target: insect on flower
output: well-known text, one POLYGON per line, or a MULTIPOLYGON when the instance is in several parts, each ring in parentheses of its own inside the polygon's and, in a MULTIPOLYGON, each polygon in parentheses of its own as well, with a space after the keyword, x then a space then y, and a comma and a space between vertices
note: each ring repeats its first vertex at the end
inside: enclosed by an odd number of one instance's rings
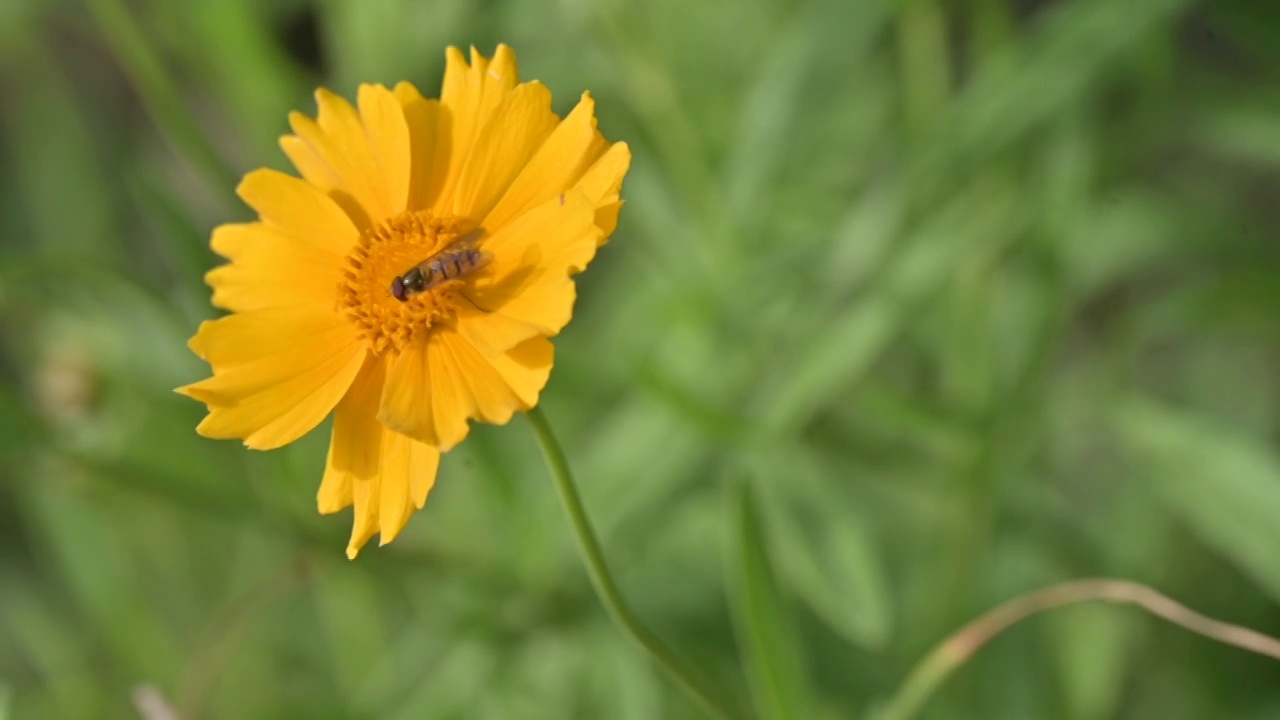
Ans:
POLYGON ((403 274, 394 278, 391 284, 391 293, 398 301, 405 302, 416 296, 434 289, 450 281, 458 280, 486 265, 489 257, 475 247, 475 241, 483 234, 483 230, 475 230, 455 240, 443 249, 429 257, 403 274))

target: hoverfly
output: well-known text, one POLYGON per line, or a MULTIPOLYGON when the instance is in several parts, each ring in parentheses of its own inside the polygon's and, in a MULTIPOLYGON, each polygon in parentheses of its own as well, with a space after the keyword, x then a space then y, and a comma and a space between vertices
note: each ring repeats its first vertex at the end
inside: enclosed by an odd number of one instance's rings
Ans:
POLYGON ((474 247, 474 242, 483 234, 483 230, 477 229, 455 240, 403 274, 393 279, 391 286, 391 293, 398 301, 405 302, 415 296, 431 290, 451 280, 460 278, 482 267, 488 259, 484 253, 474 247))

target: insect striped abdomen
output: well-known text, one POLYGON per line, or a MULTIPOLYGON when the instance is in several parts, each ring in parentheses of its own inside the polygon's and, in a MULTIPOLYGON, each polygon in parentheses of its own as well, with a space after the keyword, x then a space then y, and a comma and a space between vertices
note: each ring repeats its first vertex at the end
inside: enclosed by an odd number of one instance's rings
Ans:
POLYGON ((393 280, 391 288, 392 295, 403 302, 417 295, 431 290, 449 281, 461 278, 484 264, 485 254, 470 245, 476 233, 472 233, 453 243, 425 260, 393 280))

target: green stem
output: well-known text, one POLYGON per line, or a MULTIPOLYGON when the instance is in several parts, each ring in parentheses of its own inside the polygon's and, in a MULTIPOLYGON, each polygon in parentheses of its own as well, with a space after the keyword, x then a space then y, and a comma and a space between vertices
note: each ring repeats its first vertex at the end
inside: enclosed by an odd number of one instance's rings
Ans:
POLYGON ((876 720, 911 720, 945 681, 992 639, 1023 620, 1055 608, 1087 602, 1101 602, 1133 605, 1182 628, 1223 644, 1280 660, 1280 640, 1243 627, 1223 622, 1200 614, 1144 585, 1123 579, 1097 578, 1066 582, 1022 595, 986 613, 954 633, 931 651, 910 673, 897 691, 875 716, 876 720))
POLYGON ((540 408, 535 407, 527 413, 565 512, 570 522, 590 580, 600 600, 615 623, 645 649, 664 671, 712 716, 726 719, 734 717, 728 705, 707 689, 695 671, 675 654, 664 642, 645 627, 626 603, 614 580, 580 498, 565 456, 540 408))
POLYGON ((121 0, 90 0, 89 7, 112 52, 139 93, 150 116, 192 165, 220 190, 236 185, 237 177, 195 122, 157 52, 121 0))
POLYGON ((900 4, 897 29, 902 78, 902 91, 906 124, 913 140, 919 140, 933 128, 946 104, 951 82, 951 70, 948 55, 947 18, 941 5, 935 0, 906 0, 900 4))

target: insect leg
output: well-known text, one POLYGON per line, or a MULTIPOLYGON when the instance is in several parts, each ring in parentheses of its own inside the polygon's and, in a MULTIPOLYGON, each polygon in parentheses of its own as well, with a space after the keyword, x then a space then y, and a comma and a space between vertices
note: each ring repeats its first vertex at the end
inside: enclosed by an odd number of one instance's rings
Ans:
POLYGON ((489 313, 493 311, 487 309, 483 307, 472 298, 464 291, 460 291, 459 295, 470 303, 474 307, 482 312, 489 313))

